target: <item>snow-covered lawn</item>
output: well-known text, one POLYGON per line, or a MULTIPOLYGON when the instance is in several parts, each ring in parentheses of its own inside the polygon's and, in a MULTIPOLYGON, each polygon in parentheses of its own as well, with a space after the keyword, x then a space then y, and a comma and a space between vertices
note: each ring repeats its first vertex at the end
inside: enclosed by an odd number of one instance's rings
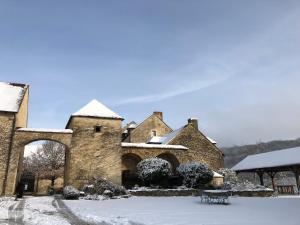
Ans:
POLYGON ((300 198, 287 197, 285 198, 248 198, 236 197, 230 199, 231 205, 216 205, 200 204, 200 197, 133 197, 128 199, 109 200, 103 201, 75 200, 64 200, 64 203, 71 209, 73 213, 85 220, 92 222, 105 222, 117 225, 139 224, 152 225, 231 225, 299 225, 300 217, 299 208, 300 210, 300 198))

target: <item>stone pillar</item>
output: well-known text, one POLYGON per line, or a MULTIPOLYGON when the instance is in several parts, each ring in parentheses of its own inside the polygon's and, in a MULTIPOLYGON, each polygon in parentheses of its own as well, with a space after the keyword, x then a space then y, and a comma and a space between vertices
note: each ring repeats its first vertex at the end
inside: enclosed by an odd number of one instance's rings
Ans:
POLYGON ((258 174, 260 181, 260 185, 264 186, 264 182, 263 177, 264 172, 260 171, 256 173, 258 174))
POLYGON ((299 169, 294 169, 293 171, 295 176, 297 189, 299 195, 300 192, 300 188, 299 175, 300 174, 299 169))
POLYGON ((7 182, 5 190, 5 195, 12 195, 15 193, 15 189, 18 181, 18 173, 20 158, 20 154, 24 154, 23 153, 24 146, 16 146, 14 143, 13 148, 11 154, 8 171, 7 182))

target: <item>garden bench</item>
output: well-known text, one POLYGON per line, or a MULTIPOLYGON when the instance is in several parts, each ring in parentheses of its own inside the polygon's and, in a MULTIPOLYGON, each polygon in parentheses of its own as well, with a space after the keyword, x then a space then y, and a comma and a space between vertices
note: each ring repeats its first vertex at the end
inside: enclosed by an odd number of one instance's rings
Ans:
POLYGON ((231 195, 231 191, 227 190, 204 190, 202 193, 201 198, 201 202, 212 204, 229 204, 229 198, 231 195))

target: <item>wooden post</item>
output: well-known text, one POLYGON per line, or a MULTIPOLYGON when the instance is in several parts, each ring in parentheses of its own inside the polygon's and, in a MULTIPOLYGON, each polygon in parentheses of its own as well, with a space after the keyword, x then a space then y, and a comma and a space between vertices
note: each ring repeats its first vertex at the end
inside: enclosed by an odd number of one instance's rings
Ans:
POLYGON ((260 181, 260 185, 264 186, 264 182, 263 177, 264 172, 262 171, 258 171, 257 173, 259 177, 260 181))
POLYGON ((268 172, 268 174, 270 177, 272 182, 272 186, 275 193, 275 182, 274 177, 275 179, 276 172, 268 172))

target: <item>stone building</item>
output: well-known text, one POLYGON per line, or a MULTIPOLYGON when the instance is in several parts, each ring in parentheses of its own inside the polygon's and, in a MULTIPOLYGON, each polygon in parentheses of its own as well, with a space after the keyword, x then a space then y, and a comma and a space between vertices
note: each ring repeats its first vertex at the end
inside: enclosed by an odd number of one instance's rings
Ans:
POLYGON ((223 166, 223 153, 216 147, 216 143, 201 132, 198 127, 198 121, 194 118, 189 119, 186 125, 174 131, 163 121, 163 112, 155 112, 139 124, 132 122, 122 127, 123 118, 96 100, 90 102, 78 111, 71 115, 65 129, 45 129, 27 128, 27 117, 29 90, 28 85, 0 82, 0 190, 0 194, 13 194, 19 179, 24 151, 24 146, 34 141, 41 140, 53 140, 65 145, 66 149, 66 159, 64 181, 65 185, 73 185, 78 188, 87 183, 92 176, 101 176, 121 185, 123 177, 129 176, 135 173, 137 163, 143 159, 151 157, 159 157, 169 161, 174 171, 179 164, 194 161, 204 163, 216 170, 223 166))

